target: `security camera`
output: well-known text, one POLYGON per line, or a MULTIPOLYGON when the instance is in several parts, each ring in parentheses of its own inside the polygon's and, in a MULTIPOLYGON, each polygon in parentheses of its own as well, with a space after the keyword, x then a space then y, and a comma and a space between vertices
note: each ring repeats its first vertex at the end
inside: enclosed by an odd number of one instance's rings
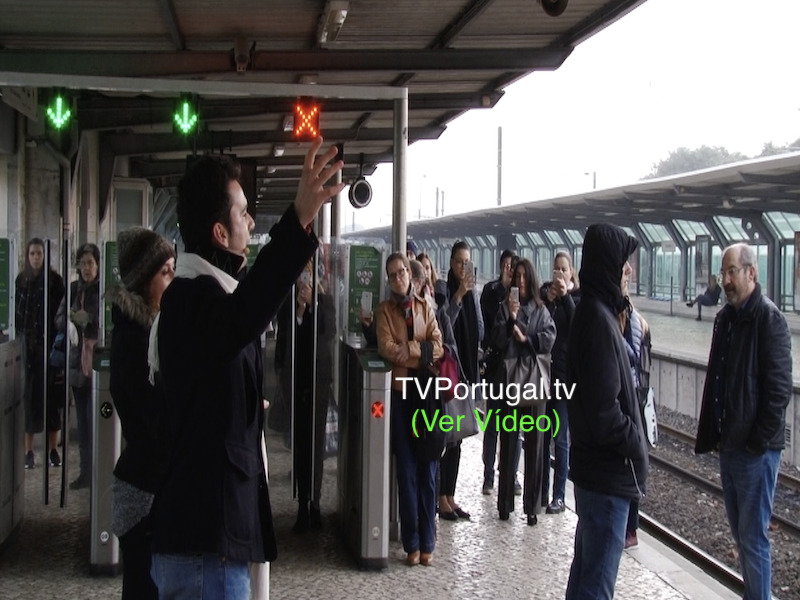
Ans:
POLYGON ((240 37, 235 40, 235 47, 233 51, 235 64, 237 73, 245 73, 250 62, 250 55, 253 48, 248 48, 246 39, 240 37))
POLYGON ((372 197, 372 188, 368 181, 363 176, 359 176, 351 185, 349 191, 349 200, 352 206, 357 209, 363 208, 370 204, 372 197))
POLYGON ((542 7, 546 14, 552 17, 557 17, 561 15, 566 9, 569 0, 540 0, 542 7))

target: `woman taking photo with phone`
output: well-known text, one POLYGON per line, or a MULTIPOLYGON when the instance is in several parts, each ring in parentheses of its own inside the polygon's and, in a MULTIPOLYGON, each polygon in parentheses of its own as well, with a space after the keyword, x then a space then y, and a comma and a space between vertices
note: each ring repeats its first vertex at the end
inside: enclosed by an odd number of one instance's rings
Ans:
MULTIPOLYGON (((480 382, 478 359, 478 349, 484 334, 484 324, 477 290, 475 286, 475 270, 470 258, 470 247, 463 241, 457 241, 453 246, 451 252, 450 268, 447 278, 447 292, 446 305, 453 328, 457 347, 466 384, 470 385, 480 382)), ((460 518, 469 519, 471 514, 460 507, 454 498, 461 454, 461 440, 447 448, 440 462, 440 480, 439 515, 441 519, 454 521, 460 518)))
MULTIPOLYGON (((560 251, 555 257, 552 281, 545 283, 541 289, 541 297, 556 326, 556 339, 552 350, 551 373, 551 393, 556 380, 566 381, 567 340, 574 310, 580 299, 580 291, 577 275, 574 270, 569 254, 560 251)), ((545 432, 543 462, 542 502, 547 503, 550 490, 550 439, 554 439, 555 451, 555 461, 552 500, 547 506, 546 514, 561 514, 564 510, 565 489, 569 463, 567 399, 558 399, 552 392, 546 406, 546 413, 552 422, 560 421, 560 428, 557 436, 552 436, 550 430, 545 432)))
MULTIPOLYGON (((501 305, 492 330, 492 339, 497 348, 502 348, 505 360, 522 356, 534 356, 551 353, 556 337, 556 327, 539 294, 539 283, 532 262, 522 258, 517 264, 507 301, 501 305)), ((541 510, 544 442, 545 434, 533 426, 532 431, 524 432, 524 466, 523 505, 529 526, 537 524, 537 515, 541 510)), ((500 458, 498 500, 498 512, 501 520, 507 520, 514 509, 514 485, 513 452, 519 432, 500 430, 500 458)), ((531 407, 515 408, 504 401, 501 408, 501 416, 517 413, 517 417, 529 415, 535 420, 545 412, 545 403, 538 403, 531 407)))

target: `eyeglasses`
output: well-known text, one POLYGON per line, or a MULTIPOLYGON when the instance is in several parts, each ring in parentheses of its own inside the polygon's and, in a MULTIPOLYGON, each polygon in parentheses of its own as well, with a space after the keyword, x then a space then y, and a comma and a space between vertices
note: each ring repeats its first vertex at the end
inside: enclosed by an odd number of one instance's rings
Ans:
POLYGON ((723 279, 727 276, 730 279, 732 279, 738 275, 740 271, 750 265, 745 265, 741 267, 729 267, 728 269, 722 270, 719 273, 720 278, 723 279))
POLYGON ((407 271, 407 268, 404 267, 399 270, 393 273, 387 273, 389 281, 400 280, 402 279, 404 275, 407 271))
POLYGON ((78 266, 81 267, 88 267, 93 266, 97 264, 94 260, 95 259, 83 259, 78 262, 78 266))

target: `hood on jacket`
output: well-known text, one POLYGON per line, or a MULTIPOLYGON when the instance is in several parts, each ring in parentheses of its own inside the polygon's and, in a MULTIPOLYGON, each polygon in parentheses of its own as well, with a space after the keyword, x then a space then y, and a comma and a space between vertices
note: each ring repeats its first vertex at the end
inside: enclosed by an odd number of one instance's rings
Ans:
POLYGON ((625 263, 637 248, 640 243, 622 229, 612 224, 601 223, 590 225, 584 239, 581 266, 579 274, 583 294, 596 296, 618 313, 627 307, 627 301, 622 295, 620 284, 625 263))
POLYGON ((152 325, 154 319, 157 311, 146 303, 142 296, 136 293, 130 291, 122 285, 116 285, 108 291, 105 295, 106 300, 113 304, 118 310, 126 317, 149 330, 152 325))

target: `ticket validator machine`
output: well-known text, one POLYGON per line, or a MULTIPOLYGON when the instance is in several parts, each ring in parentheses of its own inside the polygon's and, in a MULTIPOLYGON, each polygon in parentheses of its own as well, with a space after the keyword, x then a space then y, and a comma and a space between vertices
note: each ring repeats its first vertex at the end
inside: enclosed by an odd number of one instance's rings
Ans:
POLYGON ((97 346, 94 350, 93 371, 92 407, 93 412, 92 427, 93 457, 90 513, 91 518, 90 569, 91 575, 118 575, 121 571, 119 544, 117 537, 111 533, 112 489, 113 471, 121 451, 121 424, 112 400, 110 389, 110 348, 97 346))
POLYGON ((339 496, 339 516, 346 542, 361 566, 374 569, 388 568, 390 464, 390 409, 391 365, 373 350, 360 349, 342 342, 342 369, 340 381, 340 405, 339 423, 341 448, 338 456, 339 496))

